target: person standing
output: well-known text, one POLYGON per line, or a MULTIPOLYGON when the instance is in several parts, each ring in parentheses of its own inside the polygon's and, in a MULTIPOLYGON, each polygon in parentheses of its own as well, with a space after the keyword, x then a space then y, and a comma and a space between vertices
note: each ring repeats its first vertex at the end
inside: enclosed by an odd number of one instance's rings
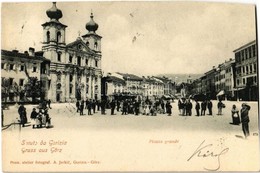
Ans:
POLYGON ((213 105, 211 101, 212 100, 208 100, 207 105, 209 113, 209 115, 212 115, 212 109, 213 105))
POLYGON ((182 116, 185 116, 186 112, 186 99, 184 98, 182 98, 182 116))
POLYGON ((180 116, 182 114, 183 104, 181 97, 178 101, 178 107, 180 116))
POLYGON ((192 114, 192 102, 191 104, 190 99, 188 99, 186 103, 186 116, 191 116, 192 114))
POLYGON ((49 109, 51 109, 51 105, 50 107, 51 103, 51 100, 50 99, 47 101, 49 109))
POLYGON ((231 110, 232 120, 232 124, 237 125, 241 124, 240 123, 239 112, 237 108, 236 109, 236 105, 233 105, 231 110))
POLYGON ((201 103, 201 115, 204 116, 205 116, 205 115, 207 104, 205 100, 201 103))
MULTIPOLYGON (((163 100, 161 100, 161 105, 162 113, 165 114, 165 104, 163 100)), ((168 102, 167 101, 167 103, 168 103, 168 102)))
POLYGON ((88 115, 92 115, 91 112, 92 106, 92 102, 93 101, 89 100, 87 106, 86 104, 88 111, 88 115))
POLYGON ((169 101, 167 101, 166 106, 166 113, 169 115, 167 116, 171 116, 172 112, 172 106, 169 101))
MULTIPOLYGON (((46 120, 45 124, 45 128, 49 128, 51 124, 51 119, 49 115, 47 108, 44 113, 46 120)), ((83 107, 84 107, 84 106, 83 105, 83 107)))
POLYGON ((113 99, 110 104, 111 110, 111 115, 115 115, 114 112, 116 105, 115 100, 113 99))
POLYGON ((127 113, 128 104, 127 100, 124 100, 123 103, 122 115, 126 115, 127 113))
POLYGON ((200 105, 198 101, 196 99, 196 104, 195 108, 196 110, 197 116, 200 116, 200 105))
POLYGON ((97 100, 97 110, 100 111, 100 109, 101 105, 100 100, 97 100))
POLYGON ((139 109, 140 105, 139 101, 135 101, 134 105, 135 115, 139 115, 139 111, 140 107, 139 109))
POLYGON ((37 113, 35 108, 34 107, 31 113, 31 116, 30 116, 32 123, 32 128, 34 129, 36 125, 36 120, 38 113, 37 113))
POLYGON ((216 115, 222 115, 222 109, 224 106, 224 105, 220 99, 217 105, 218 109, 218 114, 216 115))
POLYGON ((120 110, 120 101, 118 99, 116 102, 117 108, 117 112, 121 111, 120 110))
POLYGON ((82 100, 80 106, 79 105, 80 115, 83 115, 84 105, 84 100, 82 100))
POLYGON ((36 122, 36 126, 37 128, 41 128, 42 126, 42 122, 43 112, 42 111, 44 110, 40 109, 38 115, 37 113, 36 122))
POLYGON ((18 109, 18 111, 20 118, 20 122, 23 128, 24 126, 25 128, 25 123, 27 123, 26 113, 26 109, 22 103, 18 109))
POLYGON ((101 101, 101 114, 104 115, 105 115, 106 101, 107 100, 103 99, 101 101))
POLYGON ((96 100, 93 100, 92 104, 93 114, 95 114, 96 106, 96 100))
POLYGON ((248 139, 246 138, 250 135, 249 130, 249 122, 250 122, 249 118, 249 114, 250 106, 245 103, 242 104, 241 115, 242 128, 245 138, 248 139))
POLYGON ((80 103, 78 99, 76 103, 77 112, 80 111, 80 103))

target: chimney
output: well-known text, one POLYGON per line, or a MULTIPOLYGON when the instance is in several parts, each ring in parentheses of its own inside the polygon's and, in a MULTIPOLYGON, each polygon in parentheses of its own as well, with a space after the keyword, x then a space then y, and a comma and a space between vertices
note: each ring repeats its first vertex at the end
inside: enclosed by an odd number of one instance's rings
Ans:
POLYGON ((35 49, 31 47, 29 49, 29 55, 31 56, 35 56, 35 49))
POLYGON ((24 54, 28 56, 29 55, 28 51, 24 51, 24 54))

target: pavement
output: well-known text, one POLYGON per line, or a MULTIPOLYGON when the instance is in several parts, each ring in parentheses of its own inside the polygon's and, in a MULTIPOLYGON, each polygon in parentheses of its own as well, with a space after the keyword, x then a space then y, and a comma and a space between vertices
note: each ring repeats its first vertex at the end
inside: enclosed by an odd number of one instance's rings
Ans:
MULTIPOLYGON (((217 102, 213 100, 213 115, 195 116, 195 109, 192 110, 193 116, 180 116, 178 109, 177 102, 173 103, 172 116, 168 116, 165 114, 159 114, 156 116, 136 115, 121 115, 121 112, 115 111, 116 115, 110 115, 110 110, 106 110, 107 115, 101 115, 100 111, 91 116, 87 115, 87 110, 84 108, 84 115, 80 116, 76 111, 75 104, 69 103, 52 104, 49 112, 52 122, 53 127, 48 129, 44 128, 38 129, 32 129, 29 123, 26 127, 22 128, 18 125, 6 126, 9 124, 16 122, 18 119, 17 107, 13 106, 8 110, 4 110, 5 127, 2 130, 2 136, 4 140, 12 141, 13 151, 7 151, 6 158, 7 162, 14 158, 23 158, 26 156, 31 157, 31 154, 21 154, 20 144, 22 140, 64 140, 68 142, 67 146, 63 148, 64 153, 54 155, 49 153, 45 155, 55 159, 62 159, 67 158, 72 159, 93 159, 103 164, 95 165, 78 165, 74 167, 63 165, 63 167, 58 167, 58 170, 68 169, 71 171, 83 170, 94 171, 184 171, 199 171, 217 167, 217 170, 231 171, 237 170, 242 171, 255 170, 259 170, 259 140, 258 117, 258 102, 246 102, 252 107, 249 113, 250 121, 250 138, 244 139, 241 125, 232 125, 231 109, 234 104, 240 109, 243 102, 229 101, 222 102, 227 106, 223 110, 223 115, 217 116, 217 102), (222 156, 220 165, 215 162, 217 161, 192 159, 187 161, 189 157, 199 145, 205 143, 213 144, 217 148, 229 149, 228 153, 222 156), (209 166, 202 165, 204 163, 209 166)), ((34 165, 36 170, 45 171, 53 171, 56 169, 55 165, 50 165, 41 169, 34 165)), ((26 105, 28 120, 32 109, 37 105, 26 105)), ((6 170, 17 170, 9 165, 6 170)), ((18 166, 19 170, 27 171, 29 170, 18 166)), ((10 144, 3 144, 3 150, 10 144)), ((41 155, 36 158, 42 159, 41 155)), ((193 101, 193 108, 195 104, 193 101)))

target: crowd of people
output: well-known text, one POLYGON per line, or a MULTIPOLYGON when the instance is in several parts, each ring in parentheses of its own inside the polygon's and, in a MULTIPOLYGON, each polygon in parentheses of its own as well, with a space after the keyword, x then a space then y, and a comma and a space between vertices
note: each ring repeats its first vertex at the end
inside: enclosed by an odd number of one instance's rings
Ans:
MULTIPOLYGON (((76 103, 76 111, 81 115, 83 115, 84 109, 87 109, 87 115, 94 115, 97 111, 101 111, 101 115, 105 115, 107 109, 110 109, 110 115, 115 115, 115 110, 122 115, 127 115, 131 114, 136 115, 156 116, 158 114, 166 114, 171 117, 172 113, 172 106, 170 101, 159 99, 153 101, 148 99, 144 100, 130 99, 117 100, 113 99, 111 101, 107 100, 97 100, 88 99, 84 100, 78 100, 76 103)), ((30 119, 31 119, 32 128, 40 128, 44 127, 49 128, 51 125, 51 119, 48 112, 48 109, 51 109, 51 100, 44 100, 37 107, 38 111, 34 107, 31 113, 30 119)), ((240 112, 234 104, 231 110, 232 124, 237 125, 242 124, 242 130, 246 139, 249 135, 249 114, 250 106, 243 102, 240 112)), ((200 102, 196 99, 194 108, 196 112, 196 116, 205 116, 206 112, 209 114, 206 115, 212 116, 213 114, 212 110, 213 106, 212 101, 208 99, 200 102)), ((181 98, 178 101, 179 115, 184 116, 191 116, 192 114, 193 105, 191 99, 181 98)), ((24 128, 26 123, 28 123, 27 114, 26 109, 22 103, 18 109, 18 113, 20 117, 20 123, 24 128)), ((222 115, 222 109, 225 108, 225 104, 220 99, 217 104, 217 115, 222 115)))
POLYGON ((117 112, 121 112, 122 115, 126 115, 130 114, 139 115, 141 114, 146 115, 156 116, 159 113, 163 114, 167 113, 170 117, 172 113, 172 107, 170 103, 170 101, 167 101, 160 99, 153 101, 147 99, 147 100, 143 101, 134 99, 130 99, 118 100, 112 99, 111 101, 107 100, 103 100, 99 101, 95 100, 88 100, 88 99, 85 101, 83 100, 79 101, 79 99, 76 103, 77 112, 81 113, 80 114, 80 115, 84 115, 84 108, 87 109, 88 115, 93 115, 97 111, 95 111, 97 108, 98 112, 101 108, 101 114, 104 115, 106 114, 106 109, 110 109, 111 110, 110 114, 115 116, 115 109, 117 112))
MULTIPOLYGON (((40 128, 44 127, 49 128, 51 127, 51 119, 48 112, 48 109, 51 109, 50 105, 51 103, 50 99, 49 101, 43 100, 45 101, 40 102, 38 108, 37 106, 38 112, 35 107, 33 109, 30 116, 32 128, 40 128)), ((25 123, 26 125, 28 122, 27 116, 27 112, 25 107, 24 104, 21 104, 18 109, 18 113, 20 117, 20 123, 22 127, 25 127, 25 123)))
MULTIPOLYGON (((197 100, 195 100, 195 106, 196 116, 205 116, 207 109, 208 111, 208 115, 213 115, 212 112, 213 105, 211 100, 209 99, 207 100, 205 100, 201 101, 201 103, 197 100)), ((190 116, 192 115, 192 111, 193 105, 190 99, 182 98, 181 97, 178 101, 178 104, 179 114, 183 116, 190 116)), ((225 108, 225 104, 221 101, 223 100, 219 100, 218 104, 217 105, 218 111, 217 115, 222 115, 222 109, 225 108)))

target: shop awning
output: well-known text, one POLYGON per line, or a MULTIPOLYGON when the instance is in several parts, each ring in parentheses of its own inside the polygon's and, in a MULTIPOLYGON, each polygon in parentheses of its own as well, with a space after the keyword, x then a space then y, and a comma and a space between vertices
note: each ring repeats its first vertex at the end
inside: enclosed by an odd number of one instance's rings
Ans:
POLYGON ((220 96, 225 94, 224 91, 225 90, 221 90, 216 96, 220 96))

